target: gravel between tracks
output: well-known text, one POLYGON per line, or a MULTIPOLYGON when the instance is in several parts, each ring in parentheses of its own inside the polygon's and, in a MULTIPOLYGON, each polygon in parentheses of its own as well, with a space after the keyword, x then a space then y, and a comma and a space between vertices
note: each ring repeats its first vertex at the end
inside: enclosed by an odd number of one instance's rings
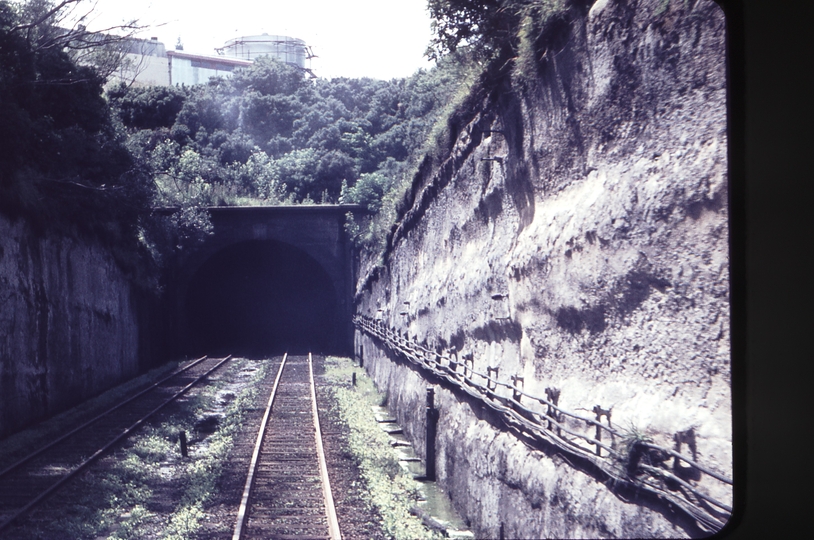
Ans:
MULTIPOLYGON (((325 387, 323 361, 322 357, 314 357, 314 372, 320 421, 329 475, 343 539, 363 539, 378 540, 388 538, 382 530, 380 515, 363 500, 364 483, 358 465, 347 450, 348 427, 339 418, 332 395, 325 387)), ((256 402, 255 409, 249 412, 230 456, 218 483, 218 489, 206 509, 206 518, 196 538, 203 540, 218 540, 231 536, 235 524, 237 508, 234 501, 239 501, 244 487, 246 472, 252 453, 257 431, 268 396, 263 394, 256 402)), ((267 380, 273 380, 276 375, 276 368, 270 370, 266 375, 267 380)))
POLYGON ((350 452, 348 443, 349 427, 340 420, 333 394, 328 389, 328 384, 325 380, 323 357, 314 362, 314 373, 322 434, 331 485, 343 539, 363 539, 377 540, 387 538, 382 528, 380 515, 363 499, 363 493, 367 489, 357 462, 350 452))
MULTIPOLYGON (((242 359, 212 378, 213 386, 193 389, 182 403, 168 407, 132 438, 81 475, 10 531, 7 538, 79 539, 172 538, 224 539, 231 536, 258 428, 268 397, 279 363, 278 357, 258 381, 258 361, 242 359), (190 458, 182 458, 178 451, 177 430, 179 426, 188 428, 190 458), (232 404, 237 398, 244 404, 237 420, 227 418, 236 413, 232 404), (250 399, 242 393, 253 386, 260 390, 250 399), (201 485, 209 491, 203 496, 195 492, 201 485), (199 481, 202 474, 212 478, 209 484, 199 481), (226 458, 213 460, 213 454, 226 458)), ((365 484, 356 460, 348 450, 349 429, 340 419, 332 391, 327 390, 322 357, 314 357, 315 380, 323 439, 331 484, 343 538, 385 539, 381 516, 364 500, 365 484)))

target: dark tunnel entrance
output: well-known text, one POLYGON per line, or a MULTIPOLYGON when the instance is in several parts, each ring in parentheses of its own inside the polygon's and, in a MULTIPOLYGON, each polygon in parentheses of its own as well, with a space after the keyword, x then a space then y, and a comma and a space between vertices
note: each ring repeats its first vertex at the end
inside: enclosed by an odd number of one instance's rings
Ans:
POLYGON ((185 314, 188 321, 191 353, 200 354, 236 354, 254 356, 283 353, 327 352, 336 349, 340 335, 341 322, 336 291, 328 275, 318 262, 299 249, 284 243, 265 240, 252 240, 233 245, 223 249, 206 261, 191 279, 185 301, 185 314))

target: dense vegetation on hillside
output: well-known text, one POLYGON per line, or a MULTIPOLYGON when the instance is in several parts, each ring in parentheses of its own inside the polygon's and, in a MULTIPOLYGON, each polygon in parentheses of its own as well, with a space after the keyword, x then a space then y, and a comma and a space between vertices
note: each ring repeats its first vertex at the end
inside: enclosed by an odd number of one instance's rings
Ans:
POLYGON ((24 215, 38 226, 69 225, 111 237, 116 241, 134 240, 138 216, 149 203, 151 192, 149 177, 132 158, 115 130, 103 92, 104 80, 94 68, 75 64, 63 45, 49 30, 47 19, 38 26, 32 25, 43 11, 33 10, 44 2, 20 5, 1 0, 0 5, 0 147, 0 211, 12 216, 24 215))
MULTIPOLYGON (((157 287, 157 261, 140 240, 140 232, 149 210, 155 188, 148 171, 127 151, 123 135, 118 132, 103 94, 105 80, 101 66, 117 54, 106 45, 117 45, 119 38, 99 39, 80 26, 72 29, 58 26, 68 10, 82 0, 30 0, 18 3, 0 0, 0 213, 14 220, 21 218, 39 234, 51 232, 78 237, 92 237, 106 245, 121 267, 141 286, 152 289, 157 287), (84 58, 88 64, 78 65, 77 58, 84 58), (103 60, 102 64, 91 61, 93 57, 103 60)), ((171 241, 179 236, 171 223, 164 226, 165 238, 171 241)))
POLYGON ((452 0, 428 0, 428 9, 432 19, 433 37, 426 53, 431 58, 441 58, 462 48, 466 49, 475 56, 484 61, 509 54, 513 59, 524 54, 524 41, 540 39, 545 32, 547 24, 551 19, 564 13, 569 0, 452 0))
MULTIPOLYGON (((348 229, 359 243, 381 249, 422 155, 429 149, 439 155, 450 140, 449 120, 478 77, 508 66, 516 81, 532 73, 544 30, 552 15, 563 12, 562 0, 498 0, 476 3, 465 0, 428 0, 436 35, 427 51, 438 66, 404 79, 310 79, 295 67, 265 58, 227 78, 191 87, 112 87, 104 95, 102 70, 77 63, 55 25, 60 19, 59 7, 84 1, 29 0, 18 4, 0 0, 0 191, 0 210, 8 215, 24 215, 42 226, 65 226, 105 237, 130 259, 137 259, 139 250, 155 263, 208 231, 206 207, 210 205, 356 203, 367 207, 374 216, 349 218, 348 229), (171 206, 182 209, 171 218, 150 216, 150 207, 171 206)), ((94 40, 82 35, 81 50, 94 40)))
POLYGON ((266 204, 360 203, 373 211, 380 210, 382 198, 402 181, 440 113, 461 80, 461 64, 450 62, 430 71, 419 71, 410 78, 387 81, 368 79, 310 79, 298 68, 267 58, 260 58, 252 67, 236 72, 232 78, 211 80, 208 84, 189 87, 114 87, 107 93, 111 106, 127 137, 127 145, 132 154, 150 169, 158 188, 154 202, 157 206, 177 206, 185 209, 191 229, 203 218, 194 209, 209 205, 266 204))
MULTIPOLYGON (((310 79, 291 66, 265 58, 231 78, 192 87, 113 87, 104 92, 105 79, 96 67, 78 64, 55 24, 62 20, 61 2, 34 0, 18 3, 0 0, 0 183, 0 211, 9 216, 23 216, 42 229, 50 228, 102 237, 126 259, 158 262, 207 232, 206 205, 263 204, 358 203, 376 212, 388 196, 394 201, 415 165, 415 158, 463 76, 464 64, 452 61, 405 79, 386 81, 367 79, 310 79), (177 206, 182 210, 171 218, 151 216, 150 207, 177 206)), ((375 232, 370 218, 351 224, 358 241, 369 242, 383 237, 384 224, 375 232)), ((392 214, 393 203, 385 205, 392 214)))

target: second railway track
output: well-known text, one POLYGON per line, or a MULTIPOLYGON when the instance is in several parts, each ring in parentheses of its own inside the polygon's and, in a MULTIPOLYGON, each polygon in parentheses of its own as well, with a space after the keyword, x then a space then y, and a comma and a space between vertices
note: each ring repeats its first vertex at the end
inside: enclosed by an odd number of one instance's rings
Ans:
MULTIPOLYGON (((234 479, 245 483, 241 500, 236 491, 222 499, 224 506, 232 508, 233 539, 341 539, 333 501, 320 428, 311 354, 304 356, 285 356, 267 360, 278 368, 272 386, 270 377, 257 383, 266 409, 249 409, 243 440, 235 440, 236 447, 250 445, 253 450, 252 460, 236 456, 230 468, 234 479)), ((50 499, 95 462, 115 449, 129 436, 154 417, 161 410, 227 363, 231 358, 203 358, 189 363, 163 379, 0 470, 0 537, 26 535, 26 526, 19 529, 14 524, 28 521, 25 516, 50 499)))
POLYGON ((113 407, 45 446, 23 457, 0 471, 0 534, 9 529, 17 519, 33 509, 79 473, 142 425, 146 420, 219 368, 232 357, 214 358, 203 357, 186 365, 169 376, 113 407))

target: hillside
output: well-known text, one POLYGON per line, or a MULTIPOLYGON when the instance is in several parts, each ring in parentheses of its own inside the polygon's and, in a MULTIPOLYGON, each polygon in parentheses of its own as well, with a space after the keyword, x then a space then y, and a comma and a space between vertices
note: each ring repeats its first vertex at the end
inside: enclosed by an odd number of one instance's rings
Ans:
MULTIPOLYGON (((555 10, 521 17, 510 60, 493 65, 449 124, 449 146, 425 160, 389 238, 384 264, 372 256, 364 264, 356 292, 357 314, 382 320, 384 325, 441 354, 472 359, 471 368, 511 386, 513 377, 521 377, 524 391, 533 396, 558 395, 560 408, 589 416, 595 406, 611 413, 605 421, 635 437, 690 454, 716 472, 732 477, 725 30, 723 12, 712 2, 641 1, 631 3, 602 1, 553 3, 555 10)), ((566 455, 552 447, 529 448, 453 389, 434 382, 440 404, 437 474, 481 536, 498 537, 502 525, 508 537, 678 537, 703 535, 708 526, 684 520, 662 504, 626 498, 589 468, 570 463, 566 455)), ((360 329, 356 339, 377 382, 388 389, 391 401, 420 441, 424 419, 408 413, 422 406, 425 382, 380 341, 360 329)), ((687 475, 692 486, 730 506, 733 488, 708 476, 684 471, 678 463, 671 471, 687 475)), ((628 478, 634 482, 659 481, 645 475, 628 478)))

